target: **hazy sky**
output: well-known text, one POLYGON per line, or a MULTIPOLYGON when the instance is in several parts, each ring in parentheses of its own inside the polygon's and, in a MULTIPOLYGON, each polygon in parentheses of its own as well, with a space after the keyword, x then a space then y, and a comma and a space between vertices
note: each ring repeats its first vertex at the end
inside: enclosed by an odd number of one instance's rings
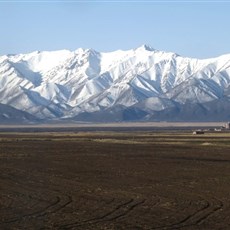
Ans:
POLYGON ((14 1, 10 0, 4 1, 0 0, 0 55, 12 53, 26 53, 38 50, 50 50, 67 49, 74 50, 80 47, 85 48, 93 48, 98 51, 111 51, 119 49, 127 50, 138 47, 143 44, 147 44, 158 50, 169 51, 177 53, 183 56, 202 58, 214 57, 230 52, 230 1, 155 1, 51 1, 14 1))

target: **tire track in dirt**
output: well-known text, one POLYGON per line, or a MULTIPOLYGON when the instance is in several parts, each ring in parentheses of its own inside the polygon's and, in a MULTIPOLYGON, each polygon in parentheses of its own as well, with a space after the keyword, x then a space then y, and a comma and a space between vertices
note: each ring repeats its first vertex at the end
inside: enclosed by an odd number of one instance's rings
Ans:
POLYGON ((72 223, 56 226, 60 229, 70 229, 78 227, 87 225, 96 224, 103 222, 110 221, 114 221, 129 214, 130 212, 138 206, 144 203, 145 201, 146 200, 136 201, 133 199, 128 200, 128 201, 118 205, 115 208, 108 212, 100 216, 99 216, 89 219, 73 223, 72 223))
MULTIPOLYGON (((54 201, 47 200, 47 197, 51 194, 58 193, 53 191, 43 189, 48 196, 45 196, 44 193, 40 193, 43 195, 36 194, 36 189, 32 189, 32 187, 27 188, 27 186, 17 182, 14 180, 10 178, 10 180, 8 177, 7 183, 3 183, 6 185, 6 184, 12 188, 13 186, 11 185, 14 185, 17 190, 20 190, 20 194, 18 191, 12 191, 12 193, 18 194, 21 196, 25 196, 30 199, 23 199, 25 200, 30 204, 29 200, 33 201, 36 200, 41 202, 39 203, 51 203, 36 211, 28 213, 4 220, 0 221, 0 225, 1 224, 13 223, 29 217, 42 217, 50 214, 55 213, 64 208, 72 202, 72 197, 68 195, 64 195, 60 194, 56 195, 52 195, 52 199, 54 196, 54 201), (41 198, 46 197, 46 200, 41 198)), ((30 206, 34 208, 34 204, 30 206)), ((13 203, 12 201, 11 208, 12 208, 13 203)))
POLYGON ((59 199, 60 201, 54 206, 49 207, 49 209, 47 209, 38 215, 37 217, 41 217, 52 213, 55 213, 64 208, 71 203, 72 203, 72 197, 70 196, 62 196, 61 200, 59 197, 59 199))
POLYGON ((201 224, 206 221, 209 217, 213 215, 218 211, 222 209, 223 207, 224 206, 222 201, 216 198, 213 198, 214 202, 213 200, 213 210, 207 213, 201 218, 197 220, 196 224, 200 225, 201 224))
POLYGON ((53 202, 49 205, 37 211, 36 211, 22 215, 18 216, 18 217, 2 221, 0 223, 1 224, 11 223, 16 222, 28 217, 33 217, 37 218, 38 217, 42 217, 50 214, 55 213, 64 208, 72 202, 72 198, 70 196, 66 196, 65 199, 58 197, 57 196, 54 202, 53 202))
POLYGON ((52 207, 57 205, 60 201, 60 198, 58 197, 57 196, 54 202, 53 202, 49 205, 40 210, 30 213, 18 216, 18 217, 6 220, 0 222, 0 224, 11 223, 19 221, 24 218, 33 216, 37 217, 38 216, 42 213, 43 213, 50 208, 52 208, 52 207))
POLYGON ((144 203, 146 201, 144 200, 137 202, 133 204, 124 211, 123 212, 123 213, 118 214, 113 217, 111 217, 105 221, 111 221, 116 220, 121 217, 125 216, 131 211, 138 206, 144 203))
POLYGON ((183 219, 178 222, 171 224, 170 224, 152 228, 154 229, 178 229, 184 227, 194 226, 199 225, 206 221, 209 217, 215 214, 215 213, 223 208, 223 202, 219 200, 216 198, 210 198, 210 200, 203 200, 201 201, 205 203, 204 207, 201 208, 191 214, 187 216, 183 219))

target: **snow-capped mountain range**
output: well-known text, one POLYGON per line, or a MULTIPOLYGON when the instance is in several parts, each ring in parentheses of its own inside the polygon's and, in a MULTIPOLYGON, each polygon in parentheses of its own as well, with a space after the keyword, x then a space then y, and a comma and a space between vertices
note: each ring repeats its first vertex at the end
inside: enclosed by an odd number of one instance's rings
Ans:
POLYGON ((137 120, 183 121, 192 121, 205 120, 209 121, 224 120, 230 120, 230 54, 221 56, 216 58, 200 60, 192 58, 186 58, 174 53, 158 51, 146 45, 127 51, 120 50, 107 53, 101 53, 91 49, 78 49, 74 51, 64 50, 50 52, 46 51, 42 52, 37 51, 29 54, 8 55, 0 56, 0 121, 12 121, 17 116, 17 121, 48 120, 59 120, 64 119, 90 121, 122 121, 137 120))

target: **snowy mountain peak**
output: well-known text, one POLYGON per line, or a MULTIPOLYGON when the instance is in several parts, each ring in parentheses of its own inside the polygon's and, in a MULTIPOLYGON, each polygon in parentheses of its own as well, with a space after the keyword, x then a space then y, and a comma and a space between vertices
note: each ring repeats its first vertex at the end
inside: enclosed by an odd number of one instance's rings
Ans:
POLYGON ((142 45, 135 50, 149 51, 151 51, 151 52, 156 50, 150 46, 146 44, 144 44, 142 45))
MULTIPOLYGON (((136 119, 148 120, 161 119, 169 119, 189 116, 188 113, 195 113, 193 109, 198 110, 197 114, 208 114, 217 111, 224 111, 230 100, 230 55, 224 55, 216 58, 201 60, 182 57, 174 53, 158 51, 147 45, 143 45, 135 49, 124 51, 120 50, 106 53, 101 53, 92 49, 78 49, 74 51, 65 50, 33 52, 28 54, 6 55, 0 57, 0 103, 22 111, 26 111, 34 117, 45 119, 59 119, 63 118, 80 119, 85 119, 84 113, 90 119, 97 119, 101 121, 105 119, 123 120, 136 119), (213 110, 221 100, 219 110, 213 110), (188 115, 179 114, 183 112, 188 115)), ((190 115, 190 119, 195 117, 190 115)))

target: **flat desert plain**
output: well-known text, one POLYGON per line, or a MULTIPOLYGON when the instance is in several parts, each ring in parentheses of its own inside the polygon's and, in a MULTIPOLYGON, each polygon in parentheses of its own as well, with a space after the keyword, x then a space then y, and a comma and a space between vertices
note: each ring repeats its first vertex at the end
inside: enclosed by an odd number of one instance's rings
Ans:
POLYGON ((169 130, 153 131, 149 130, 143 131, 92 131, 38 132, 19 132, 13 131, 0 133, 0 229, 7 229, 131 229, 230 229, 230 133, 210 132, 200 135, 192 135, 192 130, 169 130))

